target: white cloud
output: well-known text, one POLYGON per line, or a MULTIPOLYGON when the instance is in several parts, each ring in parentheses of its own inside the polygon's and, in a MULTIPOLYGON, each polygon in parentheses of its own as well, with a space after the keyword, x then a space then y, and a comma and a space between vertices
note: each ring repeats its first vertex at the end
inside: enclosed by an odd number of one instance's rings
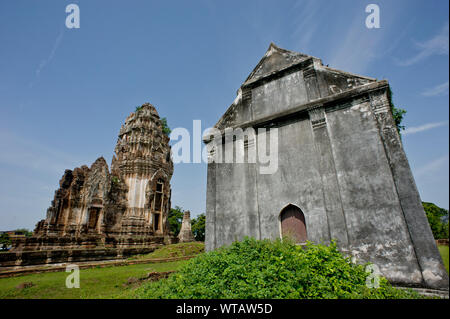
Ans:
POLYGON ((431 173, 441 169, 444 166, 448 166, 449 162, 449 155, 445 155, 430 162, 416 170, 415 175, 417 177, 423 176, 423 175, 431 173))
POLYGON ((433 122, 435 123, 430 123, 424 124, 420 126, 414 127, 410 127, 406 129, 402 132, 402 135, 408 135, 420 132, 425 131, 442 126, 446 125, 449 123, 447 122, 433 122))
POLYGON ((432 88, 427 89, 424 91, 422 93, 423 96, 428 96, 428 97, 432 96, 447 95, 449 91, 449 81, 445 82, 432 88))
POLYGON ((397 61, 398 64, 402 66, 407 66, 412 65, 430 56, 435 55, 449 55, 449 22, 447 21, 440 31, 430 39, 424 42, 416 42, 415 45, 418 50, 419 50, 417 54, 413 56, 408 59, 401 61, 397 61))

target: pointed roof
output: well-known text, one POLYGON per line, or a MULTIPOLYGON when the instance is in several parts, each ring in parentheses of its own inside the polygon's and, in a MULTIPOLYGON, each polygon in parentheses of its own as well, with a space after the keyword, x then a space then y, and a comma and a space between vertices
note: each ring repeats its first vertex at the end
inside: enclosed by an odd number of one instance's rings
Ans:
MULTIPOLYGON (((323 92, 320 93, 320 98, 314 100, 325 99, 330 99, 330 96, 336 95, 371 83, 378 82, 383 85, 383 83, 374 78, 359 75, 339 70, 324 66, 321 59, 313 56, 280 48, 273 43, 271 43, 265 54, 238 90, 236 98, 216 124, 215 127, 221 129, 227 126, 241 124, 249 119, 245 112, 251 114, 252 121, 256 121, 252 112, 243 111, 242 107, 248 107, 248 104, 241 102, 253 95, 249 93, 253 88, 283 76, 290 71, 296 72, 303 71, 303 76, 313 76, 321 82, 323 92)), ((306 97, 305 105, 314 101, 306 97)), ((203 140, 207 143, 209 139, 207 138, 203 140)))
POLYGON ((270 74, 286 68, 290 66, 298 63, 312 57, 312 56, 301 53, 283 49, 277 46, 273 43, 271 43, 265 54, 247 78, 244 83, 245 84, 255 81, 270 74))

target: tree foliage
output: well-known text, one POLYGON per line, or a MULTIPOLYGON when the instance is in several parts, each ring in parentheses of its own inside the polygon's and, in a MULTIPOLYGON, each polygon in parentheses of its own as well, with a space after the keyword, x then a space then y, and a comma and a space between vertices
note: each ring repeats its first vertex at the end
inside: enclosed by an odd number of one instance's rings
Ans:
POLYGON ((204 241, 205 239, 205 220, 206 222, 205 214, 200 214, 195 218, 191 220, 191 228, 196 241, 204 241))
POLYGON ((161 122, 162 128, 163 133, 167 135, 170 135, 171 131, 171 130, 168 125, 166 117, 162 117, 164 118, 161 118, 161 122))
POLYGON ((436 205, 432 203, 426 202, 422 202, 426 215, 435 239, 442 239, 449 238, 449 225, 448 218, 449 214, 448 210, 441 208, 436 205))
POLYGON ((184 211, 181 207, 177 206, 175 208, 171 208, 171 209, 168 216, 168 220, 170 227, 170 232, 171 232, 176 236, 178 235, 181 228, 181 227, 184 211))
POLYGON ((221 248, 198 256, 192 259, 176 273, 165 279, 155 282, 145 284, 134 292, 136 298, 175 298, 186 299, 209 298, 253 299, 270 298, 318 299, 327 298, 400 298, 419 297, 415 292, 395 289, 381 276, 379 283, 379 288, 368 288, 365 283, 370 274, 365 272, 365 267, 353 263, 339 252, 334 242, 328 246, 308 243, 305 248, 285 240, 281 241, 258 240, 246 238, 243 242, 235 242, 230 246, 221 248))
POLYGON ((11 240, 8 234, 6 233, 1 233, 0 236, 0 250, 8 249, 6 248, 11 244, 11 240))

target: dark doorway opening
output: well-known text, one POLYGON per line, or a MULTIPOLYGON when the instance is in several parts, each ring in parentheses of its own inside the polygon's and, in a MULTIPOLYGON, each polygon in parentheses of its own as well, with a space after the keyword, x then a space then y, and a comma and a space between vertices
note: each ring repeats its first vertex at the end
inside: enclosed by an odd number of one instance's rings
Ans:
POLYGON ((160 214, 156 213, 154 215, 154 229, 155 231, 159 231, 160 229, 160 214))
POLYGON ((289 237, 297 243, 302 243, 306 242, 307 238, 307 233, 305 219, 304 215, 300 209, 296 206, 292 205, 288 205, 288 206, 284 208, 280 214, 281 226, 282 238, 286 238, 289 237))

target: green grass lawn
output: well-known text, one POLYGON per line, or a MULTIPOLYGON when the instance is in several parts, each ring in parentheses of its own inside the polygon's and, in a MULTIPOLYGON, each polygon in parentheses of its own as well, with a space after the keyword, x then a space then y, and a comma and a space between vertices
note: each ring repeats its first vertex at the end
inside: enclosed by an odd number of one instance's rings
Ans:
POLYGON ((84 269, 80 270, 80 288, 66 288, 65 282, 69 273, 61 272, 34 274, 8 278, 0 278, 0 299, 13 298, 23 298, 52 299, 59 298, 63 299, 68 298, 76 299, 85 298, 116 298, 123 294, 128 295, 126 291, 130 291, 138 286, 138 284, 127 284, 129 278, 133 277, 136 278, 144 277, 148 272, 162 272, 176 270, 187 262, 183 260, 174 262, 132 265, 112 267, 84 269), (32 282, 34 286, 26 288, 18 289, 15 287, 24 282, 32 282))
POLYGON ((205 246, 203 242, 190 242, 188 243, 183 243, 168 245, 163 246, 157 249, 153 252, 148 254, 134 256, 129 258, 130 260, 139 259, 145 259, 156 258, 154 259, 163 258, 167 258, 189 256, 199 255, 197 254, 204 252, 204 246, 205 246))
POLYGON ((449 246, 443 245, 439 245, 441 246, 438 246, 439 251, 442 257, 445 267, 448 273, 449 271, 449 246))

